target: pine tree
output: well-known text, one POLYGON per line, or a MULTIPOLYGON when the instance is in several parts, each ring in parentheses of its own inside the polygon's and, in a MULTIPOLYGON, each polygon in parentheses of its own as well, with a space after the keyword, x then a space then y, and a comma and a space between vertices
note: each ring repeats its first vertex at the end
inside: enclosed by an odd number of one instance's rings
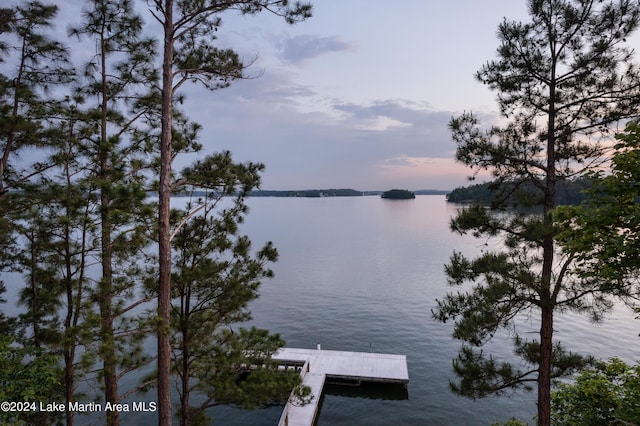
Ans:
MULTIPOLYGON (((14 349, 25 356, 17 360, 33 370, 34 377, 42 373, 43 386, 35 386, 40 395, 58 399, 63 398, 62 387, 53 385, 60 384, 62 377, 54 359, 63 346, 62 321, 60 317, 63 269, 70 264, 52 261, 61 250, 62 232, 74 220, 72 213, 62 221, 50 221, 50 213, 55 210, 59 220, 65 192, 48 192, 43 188, 52 189, 51 182, 41 174, 47 170, 51 171, 59 163, 55 161, 21 162, 21 168, 13 162, 18 154, 54 145, 60 140, 60 130, 50 127, 58 111, 56 100, 47 94, 48 90, 69 83, 73 77, 73 71, 70 67, 66 47, 48 37, 45 30, 50 27, 57 12, 57 7, 32 0, 0 11, 0 32, 3 38, 0 44, 0 51, 9 58, 7 70, 13 73, 0 76, 0 147, 2 154, 0 161, 0 227, 4 231, 0 249, 0 265, 23 274, 25 286, 20 293, 20 301, 26 310, 18 317, 16 342, 21 346, 14 349)), ((34 424, 49 424, 55 419, 50 415, 32 415, 21 413, 20 418, 34 424)), ((41 157, 39 153, 30 157, 41 157)))
POLYGON ((14 74, 0 76, 0 95, 2 99, 0 120, 2 157, 0 161, 0 195, 4 195, 15 183, 27 178, 34 171, 29 169, 22 171, 13 168, 10 161, 17 151, 26 147, 34 148, 40 146, 37 138, 38 120, 44 114, 39 97, 41 89, 48 89, 55 85, 69 82, 73 75, 68 63, 68 53, 65 47, 56 41, 50 39, 41 31, 50 26, 58 8, 53 5, 46 5, 38 1, 32 1, 11 9, 2 9, 1 14, 7 18, 0 32, 5 40, 0 43, 0 52, 11 54, 16 52, 14 74))
MULTIPOLYGON (((98 193, 101 275, 94 295, 99 311, 99 354, 102 361, 102 376, 106 402, 118 403, 122 400, 117 383, 124 372, 131 371, 150 359, 131 356, 140 352, 142 334, 128 312, 143 299, 142 293, 134 288, 142 282, 136 263, 141 251, 150 241, 148 232, 151 209, 146 200, 144 168, 150 147, 151 131, 144 117, 157 117, 157 109, 153 104, 152 88, 158 82, 154 64, 155 41, 142 37, 143 21, 134 11, 132 2, 128 0, 111 1, 93 0, 84 11, 82 24, 70 32, 82 39, 89 39, 96 48, 96 55, 85 66, 84 78, 78 90, 88 104, 96 102, 98 106, 86 112, 86 129, 97 129, 85 137, 83 154, 91 164, 87 176, 98 193)), ((107 425, 119 425, 119 412, 110 410, 107 414, 107 425)))
POLYGON ((628 0, 609 2, 590 0, 529 0, 531 23, 504 21, 499 27, 498 59, 487 63, 475 76, 497 93, 501 115, 507 124, 483 130, 474 114, 467 113, 451 120, 452 137, 458 144, 456 159, 477 170, 490 170, 500 183, 515 193, 523 185, 533 185, 538 191, 515 196, 525 208, 541 200, 543 213, 497 215, 478 205, 462 210, 450 225, 454 231, 485 237, 502 236, 503 248, 494 252, 488 250, 472 261, 455 252, 446 270, 450 284, 477 283, 470 291, 450 294, 439 302, 433 316, 441 321, 455 320, 454 336, 465 343, 453 367, 462 380, 454 389, 466 396, 479 397, 537 384, 539 425, 550 425, 550 392, 552 379, 569 373, 582 366, 585 360, 564 350, 552 337, 555 312, 569 310, 591 313, 596 319, 604 307, 598 293, 608 291, 604 282, 582 281, 572 268, 574 257, 559 250, 556 243, 558 231, 552 213, 555 206, 556 183, 602 161, 607 147, 604 138, 620 120, 638 115, 640 104, 640 78, 632 59, 632 50, 625 45, 626 38, 639 27, 640 3, 628 0), (515 352, 531 366, 519 371, 508 363, 501 363, 474 348, 482 346, 502 327, 514 332, 515 352), (540 321, 539 340, 527 341, 516 334, 514 319, 521 313, 535 313, 540 321))
POLYGON ((246 14, 256 14, 263 11, 268 11, 284 17, 290 23, 310 17, 311 5, 296 3, 291 6, 287 0, 234 0, 227 2, 192 0, 183 1, 165 0, 152 0, 150 12, 162 27, 164 37, 162 47, 161 122, 159 184, 158 241, 159 249, 159 269, 158 318, 161 323, 158 329, 158 395, 159 425, 171 425, 170 377, 171 351, 169 334, 170 324, 171 269, 170 218, 170 197, 172 192, 173 128, 174 103, 177 89, 188 80, 196 81, 213 90, 227 86, 230 82, 243 76, 244 65, 236 53, 228 49, 215 48, 215 30, 221 25, 220 14, 228 10, 236 10, 246 14))
POLYGON ((47 116, 46 102, 42 99, 43 91, 70 82, 74 71, 70 68, 67 49, 59 42, 49 39, 45 30, 51 26, 58 7, 37 1, 30 1, 8 8, 0 8, 0 63, 10 59, 9 66, 5 68, 8 74, 0 74, 0 229, 7 238, 0 240, 0 266, 11 263, 10 255, 13 249, 14 238, 9 238, 13 228, 8 216, 17 209, 23 208, 6 200, 10 190, 18 190, 20 184, 44 170, 48 166, 40 162, 19 162, 23 167, 16 167, 16 155, 24 149, 32 150, 44 147, 41 121, 47 116))
MULTIPOLYGON (((86 368, 78 372, 78 348, 88 345, 86 322, 90 308, 89 295, 90 280, 88 270, 96 248, 93 243, 96 239, 94 220, 96 201, 95 191, 86 180, 86 159, 82 154, 83 149, 76 128, 78 117, 72 101, 66 111, 68 115, 49 131, 56 138, 50 138, 48 144, 53 153, 47 163, 51 165, 46 174, 41 176, 30 186, 22 185, 33 206, 25 218, 29 229, 35 226, 37 238, 29 237, 29 250, 25 250, 29 257, 29 289, 33 295, 51 299, 50 315, 56 320, 55 339, 50 339, 49 345, 52 353, 62 354, 64 370, 63 383, 64 399, 66 404, 74 401, 78 376, 86 372, 86 368), (34 278, 34 272, 40 273, 34 278)), ((74 412, 66 410, 66 425, 74 425, 74 412)), ((34 309, 32 300, 27 313, 30 316, 34 309)))
POLYGON ((209 194, 175 215, 176 225, 172 240, 174 251, 172 302, 172 328, 173 368, 180 400, 179 415, 182 425, 200 424, 206 419, 205 410, 215 405, 230 404, 251 408, 286 399, 299 381, 299 374, 278 372, 276 368, 264 368, 249 373, 248 365, 268 365, 271 354, 285 344, 280 337, 258 329, 236 329, 237 324, 251 319, 247 304, 257 298, 260 281, 273 275, 267 264, 276 260, 277 252, 270 242, 252 256, 251 243, 248 237, 238 235, 238 224, 242 222, 247 210, 244 199, 249 191, 258 185, 262 164, 234 164, 228 151, 208 157, 184 170, 179 181, 183 192, 206 189, 209 194))

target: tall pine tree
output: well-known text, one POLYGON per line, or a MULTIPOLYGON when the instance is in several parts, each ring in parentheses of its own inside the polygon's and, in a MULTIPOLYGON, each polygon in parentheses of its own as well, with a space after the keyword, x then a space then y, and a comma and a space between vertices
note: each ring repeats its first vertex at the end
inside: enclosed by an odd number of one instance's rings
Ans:
POLYGON ((157 316, 161 324, 158 328, 158 393, 159 425, 171 425, 170 370, 171 366, 170 325, 171 273, 170 214, 170 199, 172 191, 173 131, 174 102, 178 88, 187 81, 196 81, 213 90, 226 86, 235 79, 242 78, 244 65, 234 51, 215 47, 215 30, 221 25, 220 14, 229 10, 236 10, 248 15, 268 11, 284 17, 290 23, 310 17, 311 5, 297 2, 291 6, 287 0, 233 0, 228 2, 192 0, 183 1, 167 0, 152 0, 150 12, 160 24, 163 32, 162 55, 160 166, 159 171, 159 209, 158 218, 159 280, 157 316))
POLYGON ((267 368, 271 355, 284 344, 280 336, 269 334, 267 330, 237 328, 237 324, 249 320, 248 303, 258 297, 258 290, 262 280, 273 275, 267 264, 276 260, 277 252, 269 242, 253 256, 249 237, 238 235, 238 225, 247 213, 247 207, 244 200, 249 191, 259 184, 259 173, 264 167, 260 164, 235 164, 228 151, 208 157, 184 170, 181 176, 182 191, 206 190, 208 194, 175 215, 176 225, 172 240, 174 251, 172 302, 172 333, 173 365, 180 403, 178 412, 182 425, 200 424, 206 419, 205 410, 215 405, 232 404, 251 408, 285 400, 300 380, 298 373, 279 371, 275 368, 267 368), (251 365, 264 366, 251 372, 246 369, 251 365))
MULTIPOLYGON (((22 204, 7 199, 10 191, 18 191, 22 183, 46 169, 47 165, 39 161, 28 162, 23 159, 17 161, 19 153, 27 149, 32 150, 45 147, 47 138, 41 134, 43 127, 42 121, 48 114, 47 103, 43 95, 46 90, 70 82, 73 77, 73 71, 70 66, 67 49, 59 42, 48 37, 46 30, 51 26, 57 12, 57 7, 36 0, 19 4, 11 8, 0 8, 0 62, 7 62, 4 73, 0 76, 0 232, 8 237, 0 240, 0 266, 9 264, 15 238, 9 238, 13 228, 8 215, 24 208, 22 204)), ((36 154, 30 158, 39 158, 36 154)))
MULTIPOLYGON (((88 171, 88 177, 98 193, 99 216, 95 219, 99 225, 101 275, 93 294, 99 310, 98 351, 102 364, 102 378, 106 402, 114 404, 121 401, 118 383, 123 374, 146 362, 149 358, 131 356, 140 352, 142 334, 128 312, 144 298, 140 289, 141 275, 130 272, 139 270, 137 263, 142 249, 150 243, 148 229, 152 211, 146 200, 145 176, 152 137, 147 117, 158 117, 152 90, 158 78, 154 63, 155 41, 142 36, 143 22, 130 0, 91 0, 83 13, 83 23, 70 32, 96 46, 96 55, 87 62, 81 84, 77 91, 86 99, 86 104, 98 106, 87 110, 85 128, 96 130, 85 137, 83 154, 92 165, 88 171)), ((112 410, 107 413, 107 425, 119 425, 119 412, 112 410)))
MULTIPOLYGON (((20 293, 19 303, 25 308, 18 318, 16 341, 21 347, 12 349, 26 355, 15 357, 20 362, 33 367, 34 376, 42 374, 43 386, 32 386, 27 382, 8 385, 15 391, 23 392, 26 397, 33 390, 43 397, 63 398, 63 387, 53 386, 62 380, 54 357, 63 347, 62 321, 60 316, 62 285, 65 267, 65 262, 51 262, 63 249, 64 230, 74 219, 73 213, 63 221, 50 221, 53 210, 59 218, 65 192, 46 192, 52 182, 41 174, 46 170, 51 172, 60 164, 54 157, 43 161, 43 151, 33 155, 34 151, 58 144, 61 134, 60 129, 51 127, 59 111, 57 102, 47 92, 71 81, 73 76, 66 48, 58 42, 49 38, 47 32, 57 12, 58 7, 31 0, 0 11, 0 50, 8 65, 4 69, 8 74, 0 76, 0 204, 0 226, 3 236, 0 246, 0 267, 21 272, 26 285, 20 293), (18 156, 26 152, 32 154, 17 161, 18 156)), ((46 413, 34 414, 20 413, 19 418, 34 424, 50 424, 55 416, 46 413)))
POLYGON ((593 295, 608 288, 583 281, 571 271, 573 256, 559 251, 556 244, 557 230, 553 217, 557 180, 576 174, 600 161, 607 147, 602 138, 621 120, 638 115, 640 108, 640 78, 632 60, 632 49, 625 44, 626 38, 639 27, 640 5, 637 1, 555 0, 529 0, 530 23, 505 21, 498 28, 500 43, 496 60, 487 63, 476 75, 477 79, 498 92, 498 105, 505 125, 482 130, 475 115, 467 113, 451 120, 452 137, 458 144, 456 159, 477 170, 490 170, 499 182, 510 182, 505 186, 516 192, 524 184, 534 186, 538 191, 517 197, 523 205, 543 204, 543 213, 496 215, 479 205, 465 209, 452 221, 452 230, 484 237, 501 236, 504 242, 502 250, 487 251, 473 261, 456 252, 446 270, 451 284, 476 283, 470 291, 452 293, 439 302, 433 316, 442 321, 455 320, 454 336, 465 343, 453 367, 462 380, 454 388, 463 395, 477 397, 503 392, 514 387, 537 384, 539 425, 550 425, 550 391, 553 378, 571 372, 582 363, 580 358, 563 350, 553 337, 554 316, 558 311, 573 310, 597 314, 602 307, 593 295), (536 314, 540 322, 539 338, 529 341, 515 335, 516 352, 531 366, 521 371, 508 363, 500 363, 475 348, 483 345, 502 327, 515 333, 514 320, 520 313, 536 314))

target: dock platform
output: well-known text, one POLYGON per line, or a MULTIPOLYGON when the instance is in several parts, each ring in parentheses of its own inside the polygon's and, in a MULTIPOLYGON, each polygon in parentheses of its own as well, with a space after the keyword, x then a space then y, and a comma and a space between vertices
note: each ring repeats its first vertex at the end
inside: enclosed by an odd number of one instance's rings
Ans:
POLYGON ((312 426, 315 420, 323 387, 326 380, 336 379, 360 382, 375 382, 405 384, 409 383, 408 369, 405 355, 386 354, 362 352, 353 352, 312 349, 282 348, 271 358, 284 366, 293 366, 301 369, 302 384, 310 387, 314 398, 309 404, 302 406, 292 405, 291 400, 287 403, 280 419, 279 426, 312 426))

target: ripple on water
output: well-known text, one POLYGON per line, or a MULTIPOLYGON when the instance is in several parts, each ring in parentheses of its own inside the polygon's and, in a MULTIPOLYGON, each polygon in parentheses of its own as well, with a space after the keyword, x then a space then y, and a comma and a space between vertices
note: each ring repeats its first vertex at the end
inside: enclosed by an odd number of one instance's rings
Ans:
MULTIPOLYGON (((432 321, 430 311, 435 305, 435 298, 442 298, 449 291, 444 274, 444 266, 455 249, 471 256, 479 252, 484 243, 467 236, 460 236, 449 231, 447 223, 457 208, 445 202, 443 196, 419 196, 410 202, 394 203, 375 197, 316 199, 250 198, 251 212, 243 228, 257 247, 272 239, 280 253, 280 260, 273 266, 276 276, 261 287, 261 298, 251 304, 255 324, 281 333, 291 347, 314 347, 319 341, 325 349, 398 353, 407 355, 410 379, 407 400, 385 400, 329 394, 325 395, 317 425, 486 425, 515 416, 530 422, 535 414, 535 394, 520 393, 508 398, 491 398, 475 401, 455 396, 449 389, 449 379, 453 378, 451 363, 459 348, 459 342, 451 338, 451 325, 432 321)), ((580 316, 568 314, 556 322, 557 335, 571 350, 586 350, 601 356, 623 355, 628 359, 636 359, 638 324, 631 315, 617 314, 597 328, 580 316)), ((282 408, 247 413, 224 407, 215 410, 216 425, 274 425, 282 408)), ((513 357, 509 336, 499 336, 489 349, 504 359, 513 357)), ((518 328, 526 333, 537 329, 534 322, 524 318, 518 328)))

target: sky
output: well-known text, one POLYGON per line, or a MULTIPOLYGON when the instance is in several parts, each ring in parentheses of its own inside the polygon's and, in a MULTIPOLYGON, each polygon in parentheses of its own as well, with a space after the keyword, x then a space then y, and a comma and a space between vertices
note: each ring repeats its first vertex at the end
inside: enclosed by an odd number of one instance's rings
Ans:
POLYGON ((236 82, 229 88, 208 94, 198 87, 187 87, 185 107, 192 118, 204 124, 202 143, 211 150, 230 149, 237 160, 264 162, 263 189, 351 188, 362 190, 411 189, 449 189, 468 184, 469 169, 454 161, 455 146, 447 126, 452 116, 470 110, 491 117, 496 114, 495 94, 474 79, 474 73, 486 62, 496 56, 498 24, 505 18, 522 20, 527 18, 526 1, 468 0, 439 1, 405 0, 390 3, 377 0, 318 0, 313 2, 313 17, 302 23, 288 25, 274 15, 242 16, 232 13, 222 16, 223 24, 219 32, 220 45, 234 48, 246 59, 258 58, 248 72, 260 78, 236 82))
MULTIPOLYGON (((455 145, 447 128, 450 117, 472 110, 488 121, 497 118, 496 95, 474 79, 474 73, 485 63, 494 58, 497 46, 497 26, 504 19, 527 20, 526 0, 457 0, 441 1, 407 0, 392 2, 377 0, 314 0, 313 17, 295 25, 287 25, 283 19, 265 12, 255 16, 244 16, 232 11, 222 15, 222 25, 217 34, 220 48, 234 48, 247 62, 254 61, 246 73, 254 78, 236 81, 228 88, 211 92, 198 85, 183 85, 186 101, 182 107, 189 117, 203 125, 201 140, 207 153, 230 149, 237 161, 263 162, 266 166, 262 189, 308 189, 351 188, 359 190, 418 189, 449 189, 468 184, 469 169, 454 161, 455 145)), ((78 22, 81 0, 58 0, 60 18, 55 29, 63 35, 70 23, 78 22)), ((159 26, 146 14, 149 31, 160 31, 159 26)), ((181 159, 185 165, 194 158, 181 159)))

